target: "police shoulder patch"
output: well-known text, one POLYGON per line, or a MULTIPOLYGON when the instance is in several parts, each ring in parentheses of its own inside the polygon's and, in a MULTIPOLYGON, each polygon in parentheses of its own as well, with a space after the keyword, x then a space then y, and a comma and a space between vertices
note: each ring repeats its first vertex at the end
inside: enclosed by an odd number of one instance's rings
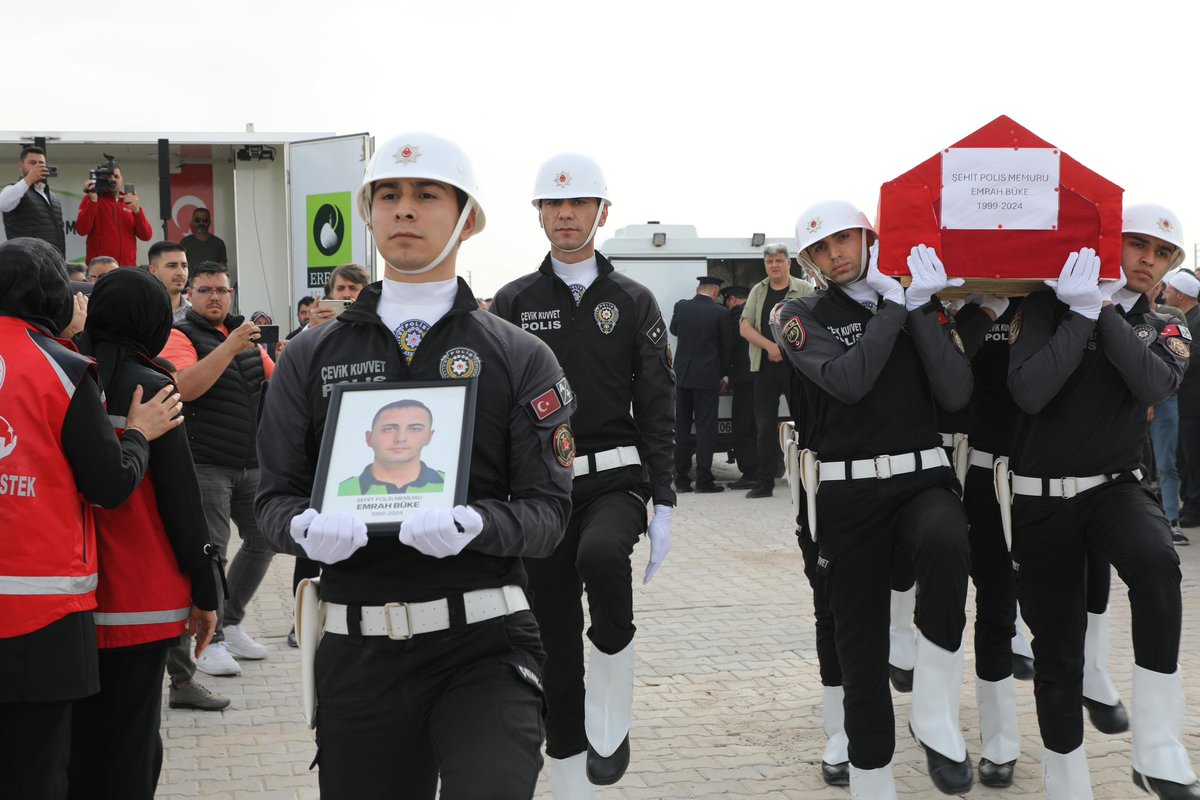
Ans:
POLYGON ((482 365, 481 360, 476 352, 468 348, 458 347, 448 350, 442 357, 439 364, 439 373, 442 379, 467 379, 477 377, 481 370, 482 365))
MULTIPOLYGON (((647 327, 643 332, 652 343, 658 344, 662 341, 667 329, 661 314, 655 316, 655 318, 647 327)), ((614 313, 614 325, 615 323, 615 311, 614 313)))
POLYGON ((1008 327, 1008 342, 1010 346, 1016 344, 1021 330, 1023 317, 1023 311, 1019 310, 1012 319, 1008 327))
POLYGON ((571 468, 575 457, 575 442, 572 430, 566 422, 556 427, 552 436, 552 444, 555 457, 558 463, 565 468, 571 468))
POLYGON ((1147 346, 1151 345, 1158 337, 1158 333, 1152 325, 1146 324, 1140 324, 1133 327, 1133 331, 1140 341, 1147 346))
POLYGON ((801 351, 806 342, 807 336, 805 328, 798 317, 791 317, 783 326, 780 333, 790 349, 795 352, 801 351))
POLYGON ((1168 350, 1180 358, 1190 359, 1190 348, 1186 341, 1181 338, 1175 337, 1165 337, 1163 340, 1168 350))

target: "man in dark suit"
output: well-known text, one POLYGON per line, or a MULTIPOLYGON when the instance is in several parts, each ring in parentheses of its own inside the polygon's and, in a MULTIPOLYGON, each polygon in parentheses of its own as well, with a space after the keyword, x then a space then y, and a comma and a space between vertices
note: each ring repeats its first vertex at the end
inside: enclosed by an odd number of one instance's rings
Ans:
POLYGON ((739 334, 741 316, 749 291, 748 287, 735 285, 726 287, 722 290, 728 315, 727 321, 730 339, 730 361, 727 372, 732 403, 731 419, 734 457, 742 477, 728 486, 733 489, 753 489, 758 483, 758 460, 755 417, 754 412, 754 378, 750 369, 749 348, 739 334))
POLYGON ((716 300, 722 280, 701 275, 695 297, 680 301, 675 306, 669 331, 679 340, 675 359, 676 381, 676 490, 685 492, 693 490, 687 477, 691 460, 691 446, 683 434, 695 421, 696 484, 695 490, 700 493, 720 492, 725 488, 714 485, 711 468, 717 432, 717 414, 718 400, 730 358, 731 335, 728 323, 728 311, 716 300))

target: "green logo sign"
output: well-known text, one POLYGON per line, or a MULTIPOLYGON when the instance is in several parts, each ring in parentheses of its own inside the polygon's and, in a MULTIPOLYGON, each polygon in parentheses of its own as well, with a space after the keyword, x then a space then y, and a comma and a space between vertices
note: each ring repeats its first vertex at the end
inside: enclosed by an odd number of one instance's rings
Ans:
POLYGON ((334 267, 351 261, 351 234, 352 204, 350 191, 324 194, 307 195, 306 201, 307 237, 307 265, 310 269, 316 267, 334 267))

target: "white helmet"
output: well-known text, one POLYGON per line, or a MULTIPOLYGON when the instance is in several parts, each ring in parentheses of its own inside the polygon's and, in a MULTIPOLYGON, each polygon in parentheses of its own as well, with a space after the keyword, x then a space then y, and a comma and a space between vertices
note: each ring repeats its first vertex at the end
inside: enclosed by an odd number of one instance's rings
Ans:
POLYGON ((439 181, 465 192, 469 198, 462 210, 456 227, 439 256, 430 264, 418 270, 405 270, 405 274, 420 274, 436 268, 454 247, 472 209, 476 212, 474 234, 484 230, 486 220, 473 167, 465 152, 454 142, 428 132, 414 131, 392 136, 377 148, 365 171, 363 181, 356 195, 356 207, 360 217, 370 226, 372 186, 375 181, 397 178, 415 178, 439 181))
POLYGON ((1163 206, 1155 204, 1138 204, 1123 209, 1122 234, 1138 233, 1155 237, 1174 245, 1176 249, 1170 261, 1170 269, 1180 265, 1184 259, 1185 255, 1183 230, 1178 218, 1173 212, 1163 206))
MULTIPOLYGON (((807 248, 822 239, 837 232, 853 228, 859 228, 874 235, 876 232, 866 215, 849 202, 834 200, 820 202, 808 208, 798 219, 796 224, 797 260, 811 273, 818 277, 822 274, 806 253, 807 248)), ((866 250, 868 246, 868 237, 864 235, 862 262, 860 266, 859 278, 866 267, 866 250)))
POLYGON ((601 168, 597 162, 586 156, 575 153, 561 153, 546 161, 538 171, 533 191, 532 204, 538 209, 542 200, 553 199, 598 198, 600 205, 588 236, 578 247, 570 249, 558 248, 563 252, 573 253, 584 249, 591 243, 600 224, 604 208, 609 205, 607 183, 601 168))

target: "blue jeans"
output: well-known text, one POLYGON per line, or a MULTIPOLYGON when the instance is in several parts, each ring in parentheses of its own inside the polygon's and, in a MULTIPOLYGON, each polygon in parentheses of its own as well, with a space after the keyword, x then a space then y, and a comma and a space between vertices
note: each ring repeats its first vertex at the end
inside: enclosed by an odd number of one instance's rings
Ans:
POLYGON ((1154 417, 1150 424, 1151 437, 1163 508, 1166 518, 1173 523, 1179 519, 1180 485, 1176 453, 1179 440, 1179 418, 1177 398, 1173 396, 1154 406, 1154 417))

